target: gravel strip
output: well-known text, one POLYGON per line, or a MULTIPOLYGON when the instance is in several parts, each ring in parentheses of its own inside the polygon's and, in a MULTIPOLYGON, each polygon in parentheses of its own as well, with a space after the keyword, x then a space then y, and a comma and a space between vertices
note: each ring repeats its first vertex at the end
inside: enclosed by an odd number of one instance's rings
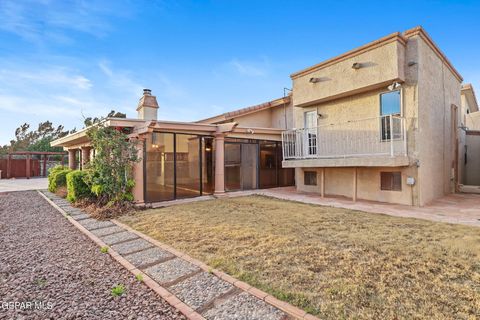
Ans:
POLYGON ((165 284, 187 275, 196 271, 200 271, 200 268, 184 260, 179 258, 175 258, 175 259, 167 261, 145 269, 145 272, 151 276, 155 280, 161 284, 165 284))
POLYGON ((225 293, 234 287, 230 284, 213 275, 206 272, 202 272, 187 279, 169 288, 169 290, 192 308, 195 309, 202 307, 209 302, 225 293))
POLYGON ((181 319, 185 318, 114 260, 107 254, 102 254, 97 246, 77 229, 55 209, 34 191, 0 194, 0 241, 1 245, 0 264, 0 301, 5 302, 43 302, 43 306, 53 308, 40 310, 17 310, 0 308, 0 319, 181 319), (112 297, 111 288, 118 284, 124 284, 126 291, 121 297, 112 297))
POLYGON ((126 230, 116 225, 115 226, 98 229, 90 231, 92 233, 98 237, 100 237, 113 234, 116 233, 125 231, 126 230))
POLYGON ((137 239, 135 240, 134 240, 112 246, 113 249, 118 253, 122 255, 131 253, 145 249, 153 246, 151 243, 143 239, 137 239))
POLYGON ((138 268, 143 267, 141 266, 149 265, 160 262, 167 259, 175 257, 174 255, 157 247, 154 247, 149 249, 128 255, 125 256, 125 260, 126 259, 138 268))
POLYGON ((208 310, 202 315, 209 320, 281 320, 290 318, 286 314, 261 300, 247 293, 243 292, 228 299, 213 308, 208 310))
POLYGON ((125 231, 123 232, 122 232, 106 236, 100 237, 103 242, 108 245, 113 245, 113 244, 125 241, 136 239, 139 237, 131 232, 125 231))

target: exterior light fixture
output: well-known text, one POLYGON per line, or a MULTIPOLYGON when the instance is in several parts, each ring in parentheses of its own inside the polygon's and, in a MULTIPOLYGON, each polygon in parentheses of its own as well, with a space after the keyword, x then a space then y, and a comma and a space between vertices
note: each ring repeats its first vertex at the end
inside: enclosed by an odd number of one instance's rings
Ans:
POLYGON ((313 77, 309 79, 309 82, 312 83, 317 83, 321 81, 321 78, 315 77, 313 77))
POLYGON ((355 62, 354 64, 353 62, 352 68, 356 70, 360 69, 362 66, 362 64, 357 62, 355 62))
POLYGON ((401 84, 397 82, 393 82, 392 84, 387 87, 389 91, 392 91, 401 87, 401 84))

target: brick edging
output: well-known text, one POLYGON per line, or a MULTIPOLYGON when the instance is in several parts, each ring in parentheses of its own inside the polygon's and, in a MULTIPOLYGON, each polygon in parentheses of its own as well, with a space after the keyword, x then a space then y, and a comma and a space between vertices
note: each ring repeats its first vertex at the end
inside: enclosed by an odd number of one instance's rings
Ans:
MULTIPOLYGON (((104 242, 84 227, 77 221, 75 220, 66 212, 40 191, 36 190, 49 204, 66 217, 69 221, 73 225, 100 247, 106 246, 109 248, 108 253, 115 260, 120 263, 123 267, 136 276, 141 275, 144 284, 155 292, 169 304, 180 312, 190 320, 206 320, 206 319, 172 294, 168 290, 161 286, 145 273, 138 269, 109 246, 107 246, 104 242)), ((119 226, 120 223, 115 220, 111 221, 119 226)), ((134 233, 138 235, 135 231, 134 233)))
POLYGON ((183 259, 197 266, 203 270, 212 273, 221 279, 246 292, 281 310, 291 316, 297 319, 314 320, 320 320, 320 319, 286 302, 280 300, 267 293, 233 277, 219 270, 210 267, 204 263, 184 253, 177 250, 170 246, 148 236, 114 219, 110 221, 130 232, 135 234, 147 241, 171 253, 179 258, 183 259))

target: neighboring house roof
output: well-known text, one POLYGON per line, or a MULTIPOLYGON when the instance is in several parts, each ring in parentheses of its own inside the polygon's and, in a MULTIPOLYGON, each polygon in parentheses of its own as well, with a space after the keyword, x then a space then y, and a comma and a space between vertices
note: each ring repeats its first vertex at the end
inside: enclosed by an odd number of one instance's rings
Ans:
POLYGON ((461 94, 465 95, 466 98, 468 102, 470 109, 471 112, 477 112, 479 109, 478 103, 476 97, 472 84, 468 83, 470 84, 464 84, 461 89, 461 94))
POLYGON ((240 109, 228 112, 215 116, 197 121, 197 123, 212 123, 212 124, 225 122, 245 115, 265 110, 271 108, 285 105, 290 103, 291 97, 287 95, 286 97, 280 98, 260 104, 240 109))
POLYGON ((418 26, 402 33, 396 32, 366 44, 342 54, 291 74, 290 78, 294 79, 299 77, 324 68, 339 62, 356 56, 360 54, 374 49, 392 42, 397 41, 405 45, 409 38, 419 35, 435 53, 446 65, 459 81, 462 83, 463 79, 459 72, 456 70, 448 59, 422 27, 418 26))

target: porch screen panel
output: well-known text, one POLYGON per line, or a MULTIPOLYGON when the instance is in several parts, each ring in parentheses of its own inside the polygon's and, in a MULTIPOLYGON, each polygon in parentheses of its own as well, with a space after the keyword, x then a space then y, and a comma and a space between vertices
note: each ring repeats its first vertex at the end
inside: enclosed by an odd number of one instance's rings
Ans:
POLYGON ((277 146, 277 152, 278 180, 278 186, 280 187, 291 186, 295 185, 295 169, 293 168, 283 168, 282 165, 283 156, 282 149, 282 145, 280 141, 277 146))
POLYGON ((228 143, 226 142, 224 146, 224 157, 225 167, 224 171, 225 177, 225 189, 228 191, 241 189, 241 165, 242 161, 241 152, 241 144, 237 143, 228 143))
POLYGON ((161 133, 155 132, 147 136, 146 144, 145 175, 146 185, 145 196, 147 202, 154 202, 174 199, 174 135, 170 133, 161 133))
POLYGON ((260 141, 260 155, 259 178, 259 188, 271 188, 277 186, 277 158, 276 141, 260 141))
POLYGON ((196 135, 176 134, 176 195, 178 199, 199 196, 200 194, 200 138, 196 135))

